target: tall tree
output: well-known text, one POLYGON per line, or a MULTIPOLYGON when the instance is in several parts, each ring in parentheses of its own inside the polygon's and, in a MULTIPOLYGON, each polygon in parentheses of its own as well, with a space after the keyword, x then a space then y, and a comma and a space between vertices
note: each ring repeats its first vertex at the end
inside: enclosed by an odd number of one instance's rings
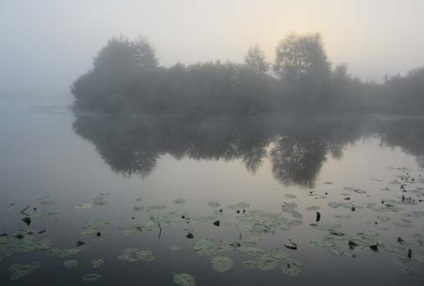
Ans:
POLYGON ((244 59, 246 64, 251 68, 257 73, 265 73, 267 72, 269 68, 269 64, 266 60, 264 52, 262 51, 258 45, 257 45, 250 47, 244 59))
POLYGON ((274 66, 274 70, 281 80, 288 83, 299 84, 306 84, 314 86, 329 82, 331 73, 330 66, 322 41, 320 34, 302 35, 291 34, 280 42, 276 49, 276 60, 274 66))

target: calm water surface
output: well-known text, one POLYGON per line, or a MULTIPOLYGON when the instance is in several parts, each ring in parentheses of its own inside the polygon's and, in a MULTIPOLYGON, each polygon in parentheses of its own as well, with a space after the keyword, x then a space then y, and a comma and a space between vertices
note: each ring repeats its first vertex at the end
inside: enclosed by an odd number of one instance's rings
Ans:
POLYGON ((175 285, 174 274, 186 273, 194 277, 196 285, 307 285, 314 283, 320 285, 377 285, 421 285, 424 280, 424 173, 424 120, 417 118, 391 118, 378 116, 335 118, 309 118, 297 119, 278 116, 259 116, 247 118, 216 117, 203 119, 172 116, 102 116, 94 114, 73 114, 64 102, 45 100, 37 103, 3 99, 0 111, 0 285, 175 285), (88 274, 97 281, 87 283, 88 274))

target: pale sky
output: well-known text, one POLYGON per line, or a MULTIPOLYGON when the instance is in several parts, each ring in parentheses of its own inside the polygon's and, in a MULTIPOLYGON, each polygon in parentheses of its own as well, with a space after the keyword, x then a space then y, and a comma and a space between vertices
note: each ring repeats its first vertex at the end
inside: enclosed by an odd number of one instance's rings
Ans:
POLYGON ((143 35, 156 47, 161 65, 168 66, 178 62, 188 63, 221 59, 241 62, 249 46, 259 44, 272 62, 277 42, 291 32, 301 33, 321 32, 329 59, 333 64, 346 63, 353 74, 365 79, 380 81, 385 74, 403 73, 413 68, 424 65, 424 1, 420 0, 230 0, 154 0, 148 1, 74 0, 70 1, 48 0, 31 1, 27 0, 0 0, 0 90, 12 91, 23 90, 59 90, 64 93, 69 92, 69 85, 80 75, 91 67, 92 59, 109 38, 122 34, 132 38, 143 35))

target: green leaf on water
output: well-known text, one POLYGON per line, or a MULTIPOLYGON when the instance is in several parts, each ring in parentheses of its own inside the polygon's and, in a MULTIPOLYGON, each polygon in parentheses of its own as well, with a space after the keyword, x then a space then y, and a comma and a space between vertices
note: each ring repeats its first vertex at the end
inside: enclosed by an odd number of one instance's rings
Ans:
POLYGON ((90 262, 90 263, 93 268, 97 268, 102 266, 104 264, 104 260, 100 258, 99 259, 95 259, 90 262))
POLYGON ((250 256, 256 256, 264 253, 266 251, 256 246, 248 246, 242 245, 239 247, 237 247, 237 250, 243 254, 250 256))
POLYGON ((195 279, 192 275, 185 273, 173 273, 173 279, 175 283, 176 284, 182 286, 195 286, 195 279))
POLYGON ((249 260, 243 262, 243 264, 246 268, 255 269, 259 269, 263 271, 266 271, 274 269, 280 264, 282 260, 288 259, 288 254, 284 251, 280 249, 275 249, 262 254, 261 254, 253 259, 249 260))
POLYGON ((154 257, 152 252, 147 250, 142 250, 135 248, 127 248, 123 250, 123 253, 118 256, 118 259, 129 262, 146 261, 150 261, 154 260, 155 257, 154 257))
POLYGON ((17 280, 29 274, 33 271, 37 269, 41 266, 41 263, 37 261, 26 264, 22 264, 20 263, 14 264, 8 268, 9 272, 11 272, 10 277, 11 280, 17 280))
POLYGON ((299 262, 293 259, 287 258, 289 259, 285 259, 282 264, 281 269, 286 275, 291 276, 296 276, 300 274, 301 270, 300 266, 301 266, 299 262))
POLYGON ((337 208, 341 206, 343 204, 336 202, 332 201, 328 203, 328 206, 332 208, 337 208))
POLYGON ((109 221, 105 219, 99 219, 97 220, 87 221, 82 228, 78 233, 79 235, 83 236, 87 236, 98 237, 98 233, 101 233, 104 227, 108 225, 109 223, 109 221))
POLYGON ((58 257, 63 258, 77 254, 80 252, 81 252, 82 248, 80 246, 79 248, 61 249, 57 248, 53 248, 48 251, 48 254, 54 256, 58 257))
POLYGON ((70 260, 63 261, 65 262, 63 263, 64 267, 68 268, 69 269, 77 267, 78 265, 79 264, 77 260, 72 259, 70 260))
POLYGON ((209 239, 199 239, 194 243, 193 248, 198 254, 208 256, 216 255, 222 253, 232 250, 233 250, 233 246, 231 246, 228 242, 209 239))
POLYGON ((212 258, 210 262, 213 268, 218 271, 221 272, 225 272, 229 270, 233 267, 234 263, 231 259, 225 256, 216 256, 212 258))
POLYGON ((75 208, 82 209, 87 209, 92 207, 92 204, 90 203, 85 203, 77 205, 76 204, 75 208))
POLYGON ((82 278, 83 281, 88 282, 94 282, 100 280, 102 277, 102 275, 95 273, 88 273, 90 274, 85 274, 82 278))

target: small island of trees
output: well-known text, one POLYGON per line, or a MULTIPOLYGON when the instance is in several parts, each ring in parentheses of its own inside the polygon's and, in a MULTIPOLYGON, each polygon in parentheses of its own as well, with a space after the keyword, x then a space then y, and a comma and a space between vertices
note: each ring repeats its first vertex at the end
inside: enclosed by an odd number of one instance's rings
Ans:
POLYGON ((92 69, 82 75, 72 84, 71 89, 74 99, 74 110, 82 112, 175 114, 192 115, 213 115, 217 114, 248 115, 263 113, 351 113, 376 113, 419 114, 424 108, 424 67, 410 71, 404 76, 397 75, 385 78, 384 83, 365 82, 349 74, 346 64, 332 66, 326 54, 321 36, 317 34, 300 35, 291 34, 280 41, 276 49, 275 62, 270 64, 266 59, 262 50, 256 45, 247 50, 244 63, 223 62, 217 61, 186 65, 178 63, 170 67, 160 66, 154 47, 144 38, 130 40, 126 37, 112 38, 99 52, 94 60, 92 69))

